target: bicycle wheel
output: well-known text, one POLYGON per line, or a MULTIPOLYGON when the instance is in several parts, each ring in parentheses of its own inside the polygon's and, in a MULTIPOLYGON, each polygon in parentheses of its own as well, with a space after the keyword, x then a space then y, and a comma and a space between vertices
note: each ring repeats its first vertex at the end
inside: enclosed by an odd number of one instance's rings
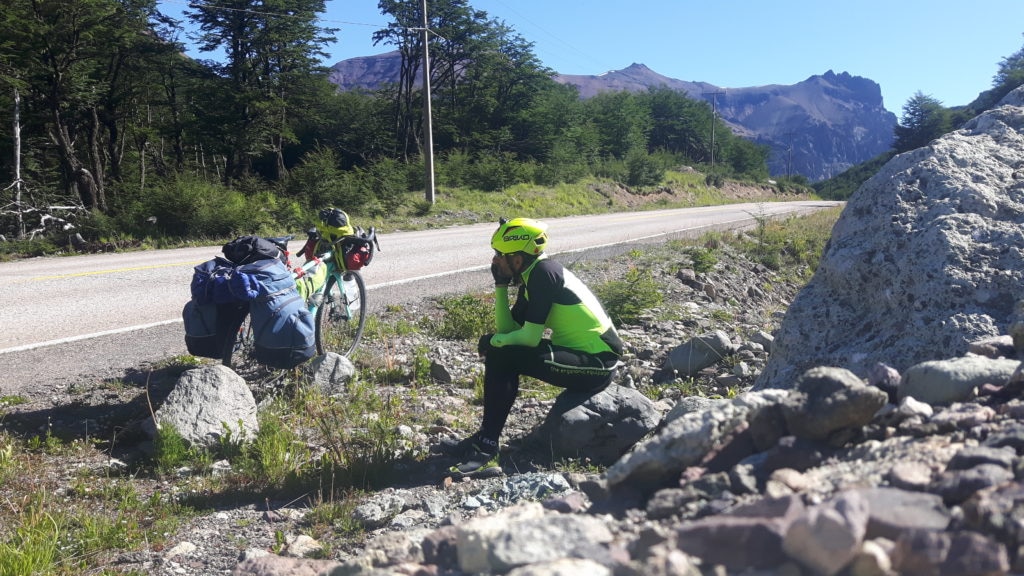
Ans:
POLYGON ((350 271, 330 276, 325 287, 323 303, 316 310, 316 345, 318 354, 323 354, 329 351, 333 351, 348 357, 354 352, 358 345, 364 328, 366 309, 366 290, 364 281, 358 272, 350 271))
POLYGON ((226 339, 222 361, 223 365, 236 370, 250 363, 255 363, 252 354, 254 343, 254 334, 252 329, 250 316, 247 312, 234 324, 234 328, 229 331, 226 339))

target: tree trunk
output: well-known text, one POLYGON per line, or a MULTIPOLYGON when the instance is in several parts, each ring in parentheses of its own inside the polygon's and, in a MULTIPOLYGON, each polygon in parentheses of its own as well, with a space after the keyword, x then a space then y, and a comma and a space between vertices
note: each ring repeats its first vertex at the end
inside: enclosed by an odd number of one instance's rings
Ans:
POLYGON ((283 138, 279 135, 275 135, 272 140, 273 140, 272 146, 275 157, 275 175, 276 181, 280 182, 287 178, 288 174, 288 171, 284 161, 283 152, 283 138))
POLYGON ((89 177, 85 182, 92 178, 75 154, 73 143, 68 130, 58 109, 54 108, 52 112, 54 125, 50 133, 51 139, 56 146, 59 158, 64 171, 66 193, 69 197, 78 196, 82 204, 87 210, 93 210, 96 206, 95 190, 93 186, 88 186, 83 189, 80 185, 81 176, 80 172, 84 171, 89 177))
POLYGON ((23 211, 21 200, 22 194, 21 163, 20 109, 20 94, 17 88, 14 88, 13 95, 13 122, 14 166, 13 199, 16 212, 17 230, 17 238, 20 240, 25 238, 26 234, 23 211))
POLYGON ((99 142, 100 138, 101 126, 96 107, 92 107, 92 124, 89 134, 90 156, 92 167, 92 173, 90 176, 95 192, 97 207, 103 213, 107 213, 107 206, 105 194, 104 179, 104 159, 99 142))
MULTIPOLYGON (((180 106, 177 97, 176 77, 172 74, 170 77, 165 78, 164 86, 168 104, 170 109, 172 125, 172 148, 174 153, 175 165, 176 170, 180 172, 185 169, 186 151, 184 140, 184 128, 182 123, 180 106)), ((166 165, 166 162, 161 155, 161 162, 166 165)))

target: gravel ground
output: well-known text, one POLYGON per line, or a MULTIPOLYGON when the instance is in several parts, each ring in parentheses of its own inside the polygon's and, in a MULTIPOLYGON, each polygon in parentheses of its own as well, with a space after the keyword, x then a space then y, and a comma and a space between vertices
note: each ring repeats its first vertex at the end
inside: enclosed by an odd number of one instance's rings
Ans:
MULTIPOLYGON (((196 575, 229 573, 244 557, 267 552, 286 553, 303 542, 302 535, 312 532, 309 511, 318 502, 315 494, 254 498, 252 493, 209 490, 210 480, 199 481, 187 470, 167 478, 154 475, 147 463, 152 446, 139 427, 174 386, 182 365, 159 362, 52 390, 33 390, 19 403, 0 407, 0 429, 24 438, 51 436, 87 448, 58 451, 4 485, 7 501, 41 489, 60 499, 82 494, 81 479, 98 476, 124 479, 143 499, 154 494, 168 495, 199 512, 189 515, 159 543, 140 550, 111 551, 94 563, 113 573, 196 575)), ((755 331, 771 332, 801 284, 799 270, 781 275, 756 264, 726 246, 717 249, 718 261, 713 270, 688 283, 678 270, 692 267, 692 259, 678 246, 645 246, 642 255, 574 263, 572 269, 590 286, 624 278, 630 269, 641 265, 660 286, 664 302, 637 321, 619 329, 629 351, 618 383, 636 387, 670 407, 676 399, 691 393, 724 394, 751 385, 764 356, 748 358, 750 370, 738 370, 735 365, 716 367, 684 386, 678 381, 656 382, 660 366, 671 348, 701 333, 721 329, 738 343, 755 331)), ((381 528, 364 519, 360 535, 317 533, 314 547, 325 557, 343 560, 364 554, 366 542, 394 530, 431 529, 458 518, 513 504, 541 486, 550 493, 565 490, 585 472, 598 472, 589 462, 557 463, 521 441, 542 421, 552 403, 552 395, 528 386, 512 412, 505 432, 501 478, 454 482, 444 473, 449 463, 430 457, 402 463, 397 480, 378 492, 357 495, 356 502, 372 502, 388 495, 419 504, 381 528)), ((472 382, 482 369, 475 355, 475 341, 443 340, 423 329, 383 338, 367 334, 356 367, 366 372, 397 368, 395 372, 409 374, 415 358, 425 352, 432 364, 432 382, 411 384, 398 379, 379 393, 401 394, 409 410, 425 410, 450 415, 431 428, 412 430, 414 441, 428 444, 446 435, 467 435, 479 420, 480 408, 473 400, 472 382)), ((377 319, 384 325, 422 325, 424 319, 441 317, 438 300, 428 299, 406 305, 388 307, 377 319)))

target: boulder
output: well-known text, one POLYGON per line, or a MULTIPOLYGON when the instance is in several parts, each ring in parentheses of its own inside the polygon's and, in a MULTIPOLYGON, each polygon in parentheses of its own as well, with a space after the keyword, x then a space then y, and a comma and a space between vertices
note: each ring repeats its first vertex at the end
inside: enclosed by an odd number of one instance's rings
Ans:
MULTIPOLYGON (((254 439, 259 429, 256 402, 244 379, 229 368, 222 365, 214 365, 185 371, 179 378, 174 388, 154 414, 154 420, 161 426, 170 425, 187 441, 194 445, 208 448, 215 447, 229 435, 234 442, 254 439)), ((155 434, 156 429, 151 421, 147 429, 150 434, 155 434)))
POLYGON ((927 361, 912 366, 904 371, 898 390, 898 397, 902 399, 910 397, 931 405, 947 405, 972 399, 977 395, 977 389, 986 384, 1005 385, 1020 365, 1019 360, 995 359, 979 356, 967 356, 952 359, 927 361))
POLYGON ((346 383, 354 377, 356 370, 351 361, 346 357, 332 352, 328 352, 313 359, 304 365, 304 370, 315 386, 325 394, 329 395, 340 394, 346 392, 346 383))
POLYGON ((567 391, 561 393, 539 430, 539 439, 557 457, 586 457, 596 463, 607 465, 616 460, 656 427, 661 419, 661 415, 653 402, 637 390, 613 384, 596 394, 567 391))
POLYGON ((854 431, 870 422, 877 411, 886 405, 888 397, 884 391, 868 386, 851 372, 843 368, 819 367, 808 370, 797 381, 796 388, 781 406, 788 430, 796 437, 812 440, 828 440, 845 431, 854 431))
POLYGON ((660 379, 670 380, 676 377, 693 377, 703 369, 714 365, 735 352, 735 348, 726 333, 720 330, 700 335, 675 348, 670 352, 660 373, 660 379))
POLYGON ((749 427, 748 421, 755 421, 762 412, 778 405, 789 392, 778 390, 743 393, 730 401, 714 405, 707 410, 688 413, 668 423, 653 437, 646 439, 612 465, 607 471, 608 487, 613 490, 620 486, 627 486, 640 491, 657 489, 664 486, 688 467, 698 464, 713 451, 721 448, 724 442, 733 437, 738 431, 749 427))
POLYGON ((897 155, 852 195, 834 227, 830 241, 811 280, 792 302, 777 332, 773 353, 753 388, 790 387, 804 370, 820 365, 843 367, 864 378, 877 361, 901 371, 920 362, 963 356, 973 341, 1006 333, 1017 302, 1024 299, 1024 267, 1020 267, 1024 232, 1024 90, 1017 89, 1004 99, 1003 104, 976 117, 958 129, 917 150, 897 155))

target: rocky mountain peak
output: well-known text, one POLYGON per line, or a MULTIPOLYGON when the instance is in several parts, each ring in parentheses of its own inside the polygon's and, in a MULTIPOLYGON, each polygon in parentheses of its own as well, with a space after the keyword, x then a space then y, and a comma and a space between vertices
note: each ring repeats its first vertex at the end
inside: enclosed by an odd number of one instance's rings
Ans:
MULTIPOLYGON (((601 92, 616 91, 643 92, 652 87, 665 87, 686 93, 691 98, 710 101, 714 92, 717 113, 737 134, 769 147, 769 169, 773 175, 802 175, 813 181, 825 179, 889 150, 893 142, 897 117, 883 107, 880 85, 869 79, 831 70, 793 85, 775 85, 733 88, 724 88, 707 82, 679 80, 662 75, 643 64, 634 62, 625 68, 596 75, 577 75, 557 73, 552 78, 557 82, 576 86, 582 98, 589 98, 601 92)), ((343 90, 373 89, 398 80, 400 69, 400 53, 388 53, 345 60, 332 66, 329 79, 343 90)))
POLYGON ((829 69, 824 75, 809 77, 805 82, 818 82, 825 86, 848 91, 852 97, 862 102, 866 105, 884 108, 881 92, 881 87, 875 82, 869 79, 843 72, 837 74, 829 69))

